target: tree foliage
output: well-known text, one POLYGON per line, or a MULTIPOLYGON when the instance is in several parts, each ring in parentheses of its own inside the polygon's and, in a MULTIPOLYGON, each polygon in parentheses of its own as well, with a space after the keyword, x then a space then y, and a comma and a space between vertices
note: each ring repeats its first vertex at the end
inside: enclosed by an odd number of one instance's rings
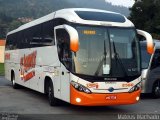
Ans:
POLYGON ((106 3, 105 0, 91 0, 93 1, 85 0, 78 0, 80 1, 72 0, 0 0, 0 39, 3 38, 5 38, 7 32, 17 28, 21 25, 25 23, 22 19, 32 19, 32 20, 43 16, 48 14, 54 11, 65 8, 74 8, 78 7, 83 8, 83 7, 88 8, 95 8, 108 10, 122 13, 128 16, 129 12, 128 8, 127 8, 120 6, 113 6, 109 3, 106 3))
POLYGON ((130 8, 131 13, 130 14, 129 19, 135 24, 136 28, 140 29, 145 30, 151 33, 155 39, 160 39, 160 0, 137 0, 133 6, 134 7, 130 8))

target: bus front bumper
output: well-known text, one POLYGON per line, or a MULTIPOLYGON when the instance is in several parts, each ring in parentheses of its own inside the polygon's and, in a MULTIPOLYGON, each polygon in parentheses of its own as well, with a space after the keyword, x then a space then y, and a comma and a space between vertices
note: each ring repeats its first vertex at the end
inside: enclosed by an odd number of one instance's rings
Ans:
POLYGON ((139 101, 139 97, 141 92, 141 90, 136 91, 131 93, 125 93, 109 94, 94 94, 96 93, 89 94, 82 92, 77 91, 71 84, 70 88, 71 92, 70 90, 70 103, 74 105, 87 106, 102 106, 119 105, 124 105, 137 103, 139 101))

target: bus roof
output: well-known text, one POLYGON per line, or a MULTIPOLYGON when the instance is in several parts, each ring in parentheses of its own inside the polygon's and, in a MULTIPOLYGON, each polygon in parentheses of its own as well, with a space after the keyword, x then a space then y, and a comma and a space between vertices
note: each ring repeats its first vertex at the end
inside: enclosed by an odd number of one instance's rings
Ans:
POLYGON ((45 22, 49 21, 56 18, 62 18, 70 22, 75 23, 83 24, 94 25, 109 26, 126 27, 134 27, 133 23, 124 16, 118 13, 102 10, 97 9, 81 8, 68 8, 66 9, 62 9, 49 14, 45 16, 30 22, 25 24, 14 30, 8 33, 7 35, 12 34, 17 32, 31 27, 42 23, 45 22))

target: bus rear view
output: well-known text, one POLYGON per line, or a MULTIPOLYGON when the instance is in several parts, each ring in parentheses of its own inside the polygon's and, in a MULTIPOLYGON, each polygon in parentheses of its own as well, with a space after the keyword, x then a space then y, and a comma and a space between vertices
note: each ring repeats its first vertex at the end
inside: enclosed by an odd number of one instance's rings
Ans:
MULTIPOLYGON (((5 66, 6 64, 6 77, 13 82, 11 75, 14 71, 14 83, 19 84, 38 91, 47 94, 50 105, 56 105, 59 103, 59 99, 75 105, 92 106, 117 105, 128 104, 133 104, 139 101, 139 98, 141 90, 141 71, 140 48, 139 40, 137 37, 137 33, 145 37, 147 41, 147 49, 149 53, 153 53, 153 44, 151 35, 141 30, 136 30, 132 22, 122 15, 117 13, 93 9, 65 9, 57 11, 23 26, 14 31, 11 32, 7 35, 9 36, 25 29, 29 29, 42 24, 42 30, 43 28, 43 24, 51 21, 50 26, 54 26, 52 31, 54 35, 53 39, 54 45, 48 45, 39 47, 35 46, 28 51, 28 49, 24 50, 23 54, 17 53, 20 57, 30 53, 35 53, 34 67, 31 69, 35 69, 33 77, 23 83, 21 80, 24 76, 16 69, 16 64, 11 66, 8 64, 13 59, 6 59, 5 66), (33 85, 37 79, 38 86, 36 89, 33 85), (39 61, 43 59, 43 63, 39 61), (28 85, 25 84, 29 81, 28 85)), ((6 50, 6 57, 8 54, 12 58, 13 49, 11 50, 6 50)), ((20 61, 19 66, 30 63, 28 62, 23 63, 18 57, 16 61, 20 61)), ((38 42, 38 38, 34 39, 34 41, 28 44, 38 42)), ((16 51, 23 51, 17 48, 16 51)), ((47 28, 41 31, 47 31, 47 28)))

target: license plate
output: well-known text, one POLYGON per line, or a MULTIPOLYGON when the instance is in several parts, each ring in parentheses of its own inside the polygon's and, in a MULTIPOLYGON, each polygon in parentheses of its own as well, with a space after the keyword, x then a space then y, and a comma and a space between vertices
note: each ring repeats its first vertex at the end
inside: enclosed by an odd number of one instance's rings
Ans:
POLYGON ((117 98, 117 96, 115 95, 109 95, 111 96, 106 96, 106 100, 116 100, 117 98))

